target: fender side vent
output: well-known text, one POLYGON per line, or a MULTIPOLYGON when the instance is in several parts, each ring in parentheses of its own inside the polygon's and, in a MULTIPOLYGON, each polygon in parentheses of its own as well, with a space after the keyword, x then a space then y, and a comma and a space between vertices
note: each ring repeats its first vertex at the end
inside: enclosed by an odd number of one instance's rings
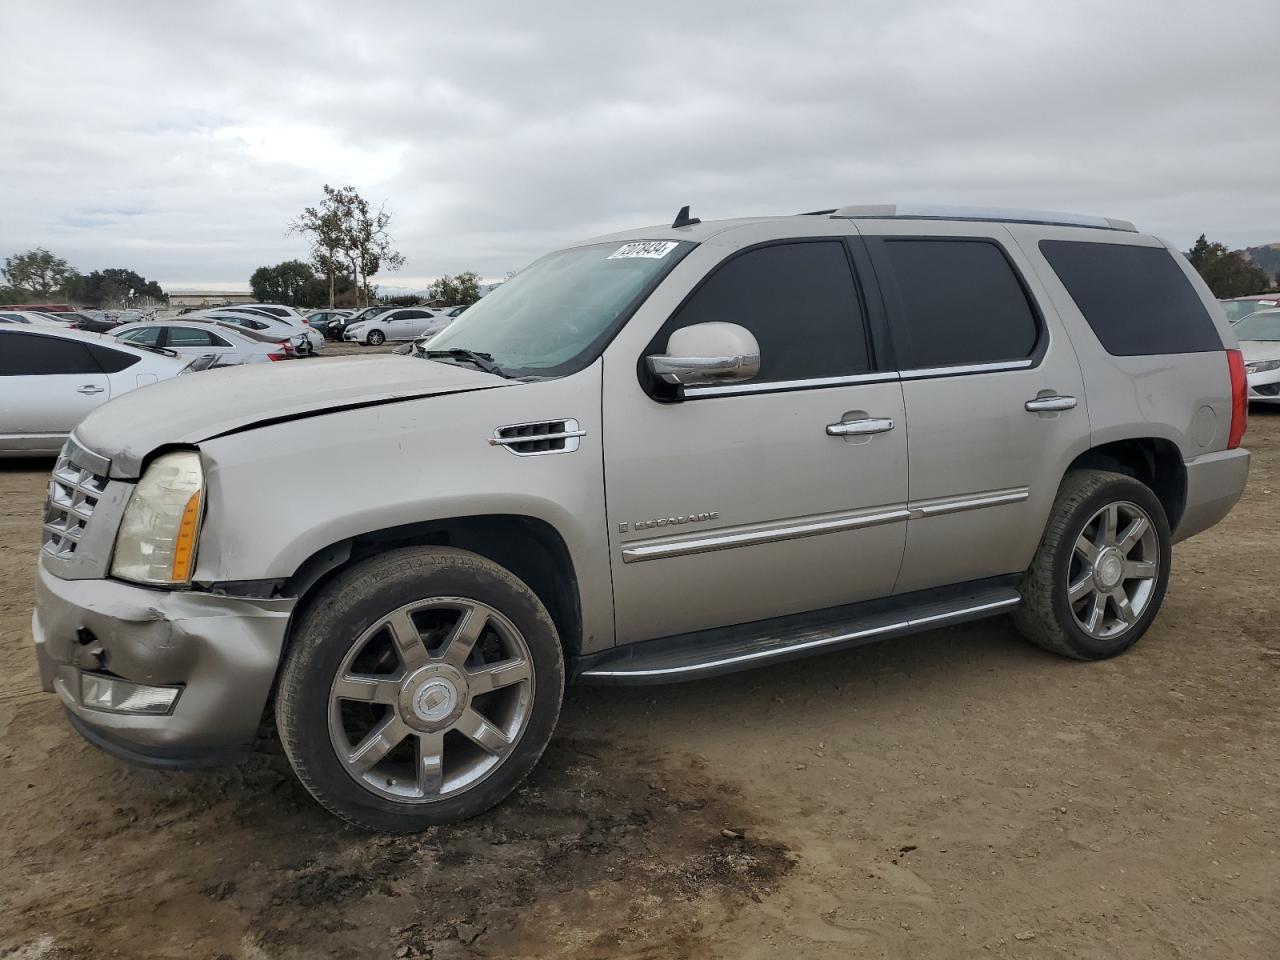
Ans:
POLYGON ((499 427, 488 441, 490 445, 505 447, 510 453, 520 456, 534 456, 556 453, 569 453, 578 450, 580 438, 586 434, 574 418, 511 425, 499 427))

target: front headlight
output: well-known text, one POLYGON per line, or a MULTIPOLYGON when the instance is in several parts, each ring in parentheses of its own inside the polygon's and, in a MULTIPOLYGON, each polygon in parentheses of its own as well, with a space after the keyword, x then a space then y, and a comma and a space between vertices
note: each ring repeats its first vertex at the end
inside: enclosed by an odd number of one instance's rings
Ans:
POLYGON ((1246 364, 1246 372, 1250 374, 1266 372, 1272 371, 1280 368, 1280 360, 1267 360, 1251 362, 1246 364))
POLYGON ((151 463, 134 490, 117 535, 111 571, 113 576, 135 582, 156 585, 176 585, 188 583, 192 575, 203 504, 203 476, 199 454, 194 451, 178 451, 161 455, 151 463))

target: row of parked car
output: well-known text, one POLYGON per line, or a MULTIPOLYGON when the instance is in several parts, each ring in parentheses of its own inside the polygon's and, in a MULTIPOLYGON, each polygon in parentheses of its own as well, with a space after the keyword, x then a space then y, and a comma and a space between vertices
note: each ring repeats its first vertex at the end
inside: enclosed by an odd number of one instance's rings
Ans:
POLYGON ((276 304, 253 304, 189 311, 177 317, 117 322, 76 312, 0 311, 0 457, 56 454, 73 427, 94 408, 123 393, 176 376, 218 367, 275 362, 321 352, 327 338, 379 345, 389 340, 408 341, 400 352, 422 352, 417 348, 447 326, 465 307, 446 310, 376 306, 360 311, 316 311, 305 316, 293 307, 276 304))
POLYGON ((433 336, 441 331, 466 310, 466 306, 436 308, 375 305, 359 310, 318 310, 307 315, 305 320, 328 340, 353 342, 375 346, 390 342, 405 342, 433 336))

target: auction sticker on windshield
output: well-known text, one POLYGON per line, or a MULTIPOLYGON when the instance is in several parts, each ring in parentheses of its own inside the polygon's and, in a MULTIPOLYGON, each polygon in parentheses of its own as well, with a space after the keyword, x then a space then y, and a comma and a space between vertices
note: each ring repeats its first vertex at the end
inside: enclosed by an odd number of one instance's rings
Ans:
POLYGON ((638 258, 645 258, 660 259, 664 257, 678 245, 678 241, 639 241, 625 244, 606 259, 638 258))

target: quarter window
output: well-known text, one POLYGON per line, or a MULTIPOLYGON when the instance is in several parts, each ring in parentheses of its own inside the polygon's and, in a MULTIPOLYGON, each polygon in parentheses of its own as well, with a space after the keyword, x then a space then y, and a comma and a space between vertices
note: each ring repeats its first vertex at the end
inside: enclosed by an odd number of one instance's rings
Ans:
POLYGON ((918 369, 1008 361, 1031 356, 1039 338, 1039 324, 1027 295, 1009 260, 997 243, 981 240, 930 238, 884 238, 882 248, 892 275, 900 310, 892 331, 901 369, 918 369))
POLYGON ((1075 241, 1041 240, 1040 249, 1106 351, 1117 356, 1149 355, 1216 351, 1224 349, 1220 337, 1198 294, 1167 248, 1075 241))
POLYGON ((665 350, 667 339, 675 330, 698 323, 718 321, 736 323, 748 329, 760 344, 761 372, 752 382, 788 381, 852 375, 869 371, 870 360, 861 302, 843 243, 839 239, 775 244, 748 250, 723 263, 691 296, 665 324, 656 341, 656 353, 665 350))
POLYGON ((102 372, 84 344, 78 341, 34 334, 17 333, 0 335, 0 344, 4 345, 0 353, 0 376, 63 375, 98 374, 102 372))
POLYGON ((89 344, 88 348, 104 373, 117 373, 141 361, 141 357, 134 354, 114 349, 98 344, 89 344))

